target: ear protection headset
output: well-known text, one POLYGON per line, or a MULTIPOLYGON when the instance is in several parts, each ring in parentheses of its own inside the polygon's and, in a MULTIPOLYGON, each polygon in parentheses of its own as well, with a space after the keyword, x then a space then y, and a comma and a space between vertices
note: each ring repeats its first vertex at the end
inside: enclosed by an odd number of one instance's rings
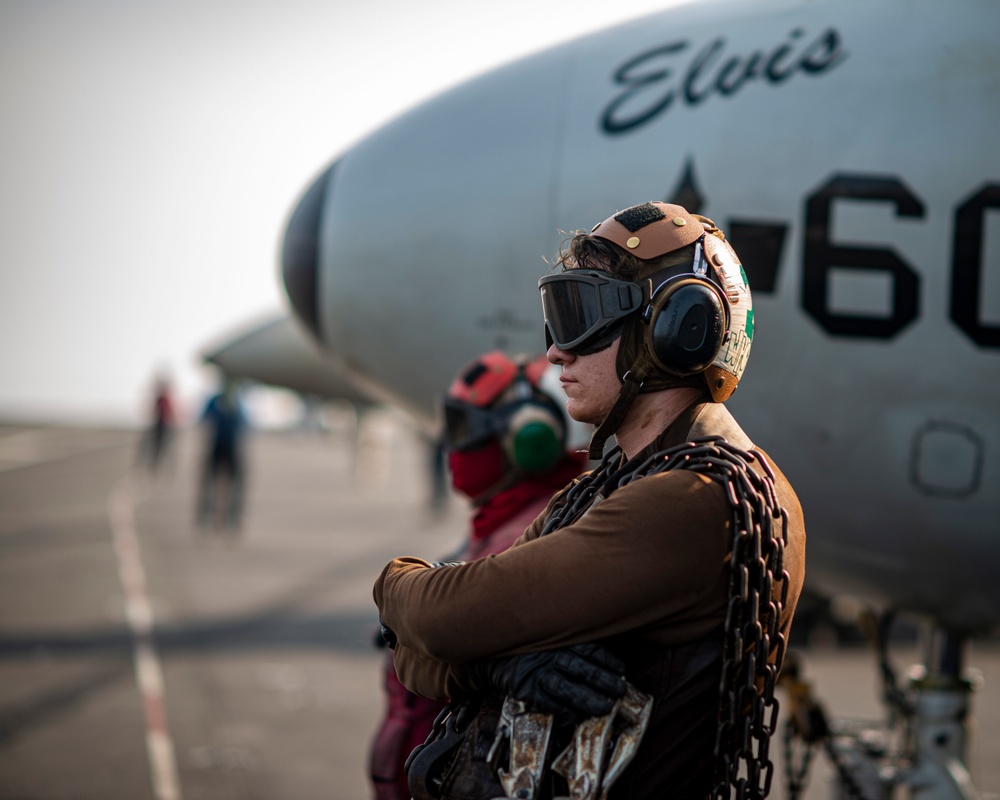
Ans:
POLYGON ((501 439, 508 462, 518 471, 531 474, 544 473, 556 465, 563 456, 566 443, 566 426, 560 414, 554 405, 542 398, 537 386, 529 381, 522 366, 518 380, 513 389, 519 393, 526 390, 528 396, 512 401, 508 406, 511 410, 507 417, 506 432, 501 439))
POLYGON ((707 278, 707 268, 704 262, 703 239, 695 244, 693 272, 668 278, 650 291, 650 300, 642 316, 646 326, 644 338, 647 349, 656 367, 679 378, 702 373, 714 363, 725 341, 729 325, 729 307, 719 288, 707 278))

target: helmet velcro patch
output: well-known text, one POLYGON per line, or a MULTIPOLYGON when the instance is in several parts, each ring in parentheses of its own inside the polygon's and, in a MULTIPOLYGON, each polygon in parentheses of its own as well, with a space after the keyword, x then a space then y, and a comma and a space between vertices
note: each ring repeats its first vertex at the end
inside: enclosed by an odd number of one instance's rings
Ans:
POLYGON ((628 208, 613 217, 628 230, 633 233, 651 223, 664 219, 665 215, 662 210, 649 202, 628 208))

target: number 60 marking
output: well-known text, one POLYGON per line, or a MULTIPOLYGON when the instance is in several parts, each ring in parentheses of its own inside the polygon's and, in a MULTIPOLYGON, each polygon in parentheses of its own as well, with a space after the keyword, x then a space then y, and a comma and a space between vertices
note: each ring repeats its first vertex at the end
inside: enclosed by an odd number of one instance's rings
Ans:
MULTIPOLYGON (((920 218, 924 216, 924 203, 898 179, 856 175, 835 175, 806 200, 804 251, 804 272, 801 298, 804 309, 828 333, 840 336, 889 339, 897 335, 919 316, 920 275, 892 249, 838 245, 830 241, 830 217, 832 204, 837 198, 891 202, 895 207, 897 216, 920 218), (832 269, 848 269, 888 274, 892 285, 891 313, 887 316, 836 313, 829 309, 829 278, 832 269)), ((983 236, 986 209, 1000 209, 1000 184, 986 184, 958 206, 955 212, 950 277, 950 319, 978 346, 990 348, 1000 348, 1000 326, 984 324, 980 319, 979 299, 983 275, 983 236)))

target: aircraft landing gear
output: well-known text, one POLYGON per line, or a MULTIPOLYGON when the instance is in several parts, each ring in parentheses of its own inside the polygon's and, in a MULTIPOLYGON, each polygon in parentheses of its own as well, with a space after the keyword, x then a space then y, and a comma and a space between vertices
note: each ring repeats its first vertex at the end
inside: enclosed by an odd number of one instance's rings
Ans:
POLYGON ((913 800, 964 800, 978 797, 966 765, 967 735, 966 722, 969 710, 969 697, 973 689, 973 683, 962 676, 963 637, 942 629, 934 629, 930 634, 926 658, 926 669, 911 674, 912 716, 914 755, 913 768, 905 775, 905 783, 911 788, 913 800))
POLYGON ((912 800, 980 800, 966 765, 967 725, 973 683, 962 674, 965 637, 940 627, 929 630, 923 664, 911 668, 906 688, 900 688, 887 658, 887 635, 892 617, 869 617, 867 627, 877 652, 882 676, 886 719, 879 722, 828 719, 822 705, 812 696, 810 686, 801 679, 796 663, 780 678, 788 693, 790 715, 786 721, 785 742, 788 799, 795 800, 803 788, 812 750, 821 745, 836 770, 835 800, 889 800, 900 786, 912 800))

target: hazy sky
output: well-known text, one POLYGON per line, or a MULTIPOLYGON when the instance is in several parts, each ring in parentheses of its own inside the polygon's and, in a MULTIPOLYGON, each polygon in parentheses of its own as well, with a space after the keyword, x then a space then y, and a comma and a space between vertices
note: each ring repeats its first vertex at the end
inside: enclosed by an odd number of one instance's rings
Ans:
POLYGON ((0 0, 0 419, 138 420, 155 370, 170 370, 183 400, 199 401, 208 377, 199 366, 198 353, 252 322, 286 307, 277 258, 286 217, 306 184, 351 143, 412 105, 475 74, 566 39, 668 6, 677 0, 635 0, 625 5, 587 0, 506 0, 502 3, 457 0, 345 2, 341 0, 0 0))

